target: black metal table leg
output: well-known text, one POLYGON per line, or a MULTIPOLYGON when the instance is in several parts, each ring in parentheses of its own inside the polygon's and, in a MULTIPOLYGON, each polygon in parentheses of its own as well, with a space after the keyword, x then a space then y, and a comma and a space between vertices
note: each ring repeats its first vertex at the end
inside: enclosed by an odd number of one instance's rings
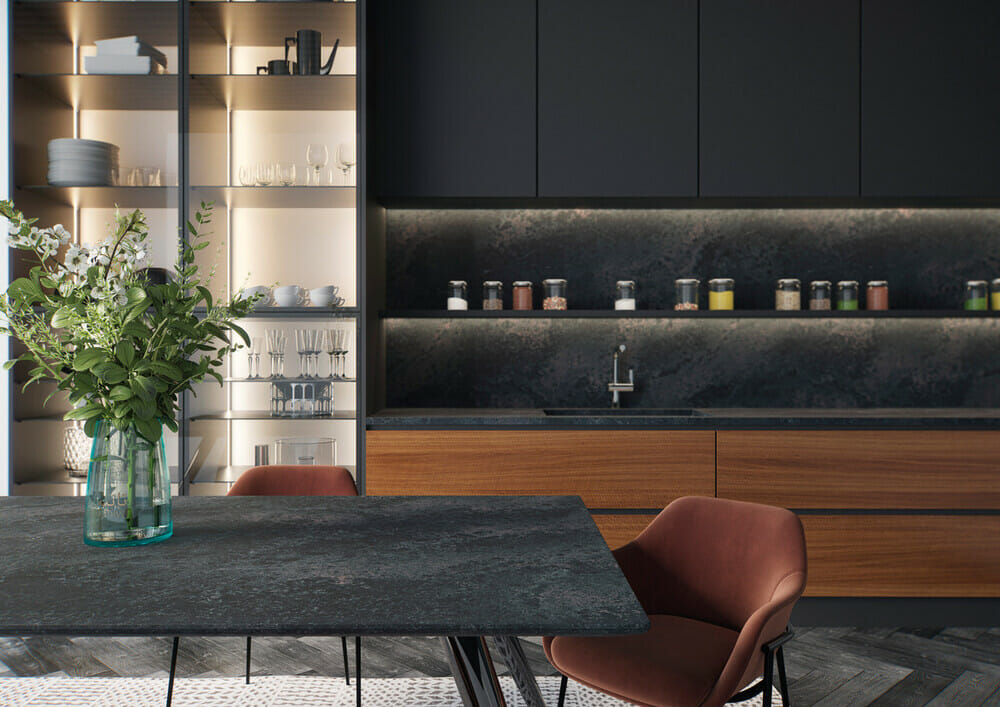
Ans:
POLYGON ((443 639, 447 648, 449 662, 460 695, 466 707, 507 707, 505 702, 484 636, 450 636, 443 639))
POLYGON ((362 703, 361 670, 362 647, 361 646, 361 636, 356 636, 355 639, 356 665, 356 707, 361 707, 362 703))
POLYGON ((252 637, 247 635, 246 640, 246 663, 245 680, 246 684, 250 684, 251 655, 252 637))
POLYGON ((176 665, 179 642, 179 637, 175 636, 172 643, 172 649, 167 693, 166 700, 166 707, 171 707, 173 689, 176 670, 176 665))
POLYGON ((534 676, 531 670, 519 639, 515 636, 493 636, 498 653, 506 665, 527 707, 546 707, 534 676))

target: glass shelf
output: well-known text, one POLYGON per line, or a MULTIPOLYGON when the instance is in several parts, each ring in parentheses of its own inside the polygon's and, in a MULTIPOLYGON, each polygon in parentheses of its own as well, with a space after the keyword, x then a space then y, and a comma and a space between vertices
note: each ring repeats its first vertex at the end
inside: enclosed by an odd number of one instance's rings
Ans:
MULTIPOLYGON (((228 377, 223 379, 225 383, 279 383, 300 384, 323 383, 357 383, 357 378, 331 378, 327 377, 313 378, 303 378, 299 377, 293 378, 286 377, 280 378, 267 377, 253 378, 228 377)), ((238 351, 235 355, 239 355, 238 351)))
POLYGON ((298 75, 282 76, 229 75, 217 74, 194 74, 191 78, 191 100, 193 105, 202 106, 215 104, 234 110, 331 111, 352 111, 356 109, 356 75, 302 76, 298 75))
POLYGON ((224 203, 234 208, 356 208, 356 189, 352 186, 271 186, 263 187, 249 186, 193 185, 191 188, 200 200, 224 203))
POLYGON ((29 43, 35 41, 52 42, 54 32, 63 35, 67 44, 72 44, 74 35, 79 45, 92 45, 97 40, 120 36, 139 35, 152 45, 177 46, 179 4, 176 0, 165 2, 87 2, 39 0, 31 1, 22 0, 16 3, 11 36, 16 37, 18 43, 29 43))
POLYGON ((87 186, 77 186, 65 187, 46 185, 25 185, 17 188, 43 196, 53 201, 70 206, 78 206, 82 208, 113 208, 117 205, 123 209, 146 208, 175 208, 179 202, 178 187, 87 186))
MULTIPOLYGON (((360 314, 360 309, 356 307, 323 307, 298 306, 294 307, 260 307, 247 314, 244 318, 311 318, 316 317, 331 318, 354 318, 360 314)), ((194 310, 196 315, 204 315, 206 311, 204 307, 199 307, 194 310)))
POLYGON ((489 311, 479 310, 458 311, 448 310, 394 310, 381 312, 380 317, 384 319, 569 319, 582 318, 619 319, 652 318, 675 319, 722 318, 745 319, 848 319, 869 318, 873 319, 940 318, 991 318, 1000 315, 998 311, 937 310, 900 310, 881 311, 812 311, 808 310, 786 311, 765 310, 693 311, 653 310, 622 311, 612 310, 567 310, 563 311, 541 310, 518 311, 514 310, 489 311))
MULTIPOLYGON (((281 417, 272 415, 267 411, 224 411, 195 415, 189 418, 192 422, 197 421, 250 421, 263 420, 285 422, 319 421, 330 420, 356 420, 356 411, 350 410, 338 410, 329 415, 321 416, 281 417)), ((315 378, 310 382, 316 382, 315 378)))
MULTIPOLYGON (((231 465, 209 469, 202 469, 199 473, 188 480, 193 484, 199 484, 214 483, 232 485, 236 480, 240 476, 252 467, 252 465, 231 465)), ((356 477, 357 469, 355 465, 337 464, 347 469, 356 477)))
POLYGON ((32 89, 48 93, 71 108, 75 106, 84 110, 117 110, 172 111, 177 110, 179 83, 177 74, 144 75, 124 74, 18 74, 15 80, 30 85, 32 89))

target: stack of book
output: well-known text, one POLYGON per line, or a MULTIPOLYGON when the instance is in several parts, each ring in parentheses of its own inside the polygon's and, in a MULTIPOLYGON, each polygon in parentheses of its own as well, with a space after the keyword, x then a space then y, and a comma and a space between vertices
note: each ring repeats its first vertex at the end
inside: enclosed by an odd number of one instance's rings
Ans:
POLYGON ((129 36, 96 41, 97 55, 84 57, 85 69, 88 74, 161 74, 166 73, 167 60, 164 54, 137 36, 129 36))

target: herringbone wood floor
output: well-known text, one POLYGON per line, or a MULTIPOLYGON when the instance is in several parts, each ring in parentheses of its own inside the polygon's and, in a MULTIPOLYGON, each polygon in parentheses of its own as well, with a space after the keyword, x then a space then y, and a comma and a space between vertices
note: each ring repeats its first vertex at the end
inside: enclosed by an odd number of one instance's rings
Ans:
MULTIPOLYGON (((887 707, 927 705, 973 707, 981 705, 1000 707, 1000 628, 893 629, 797 628, 797 637, 788 647, 787 661, 793 706, 839 707, 874 704, 887 707)), ((170 640, 166 638, 84 638, 36 637, 0 639, 0 676, 164 676, 169 664, 170 640)), ((341 643, 337 638, 307 637, 254 639, 253 670, 255 674, 306 675, 342 675, 341 643)), ((363 639, 363 675, 373 677, 443 676, 450 674, 439 638, 374 637, 363 639)), ((193 637, 181 639, 177 673, 183 677, 238 676, 244 665, 243 638, 193 637)), ((525 650, 537 674, 553 674, 536 639, 526 639, 525 650)), ((353 643, 349 640, 351 669, 354 673, 353 643)))

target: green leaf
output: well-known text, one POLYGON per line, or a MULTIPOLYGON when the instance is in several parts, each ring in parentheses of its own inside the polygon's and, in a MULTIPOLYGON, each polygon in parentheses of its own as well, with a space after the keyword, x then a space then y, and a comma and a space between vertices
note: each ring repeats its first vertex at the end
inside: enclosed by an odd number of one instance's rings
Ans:
POLYGON ((111 385, 123 382, 127 377, 126 371, 121 367, 115 363, 111 362, 106 362, 94 367, 93 372, 101 382, 111 385))
POLYGON ((155 388, 151 380, 143 376, 139 375, 134 378, 130 383, 130 387, 135 394, 144 400, 151 401, 154 399, 156 392, 155 388))
POLYGON ((16 359, 12 359, 4 362, 3 367, 4 370, 10 370, 19 361, 16 359))
POLYGON ((102 362, 107 360, 107 355, 105 351, 101 349, 92 348, 86 349, 78 353, 75 358, 73 364, 73 369, 77 371, 85 371, 90 370, 102 362))
POLYGON ((180 380, 183 376, 182 372, 176 365, 162 361, 150 361, 149 364, 153 371, 159 375, 167 377, 174 381, 180 380))
POLYGON ((122 385, 118 385, 113 387, 109 394, 109 398, 114 401, 119 402, 128 400, 133 397, 133 393, 129 387, 122 385))
POLYGON ((96 428, 100 421, 100 418, 94 418, 87 420, 84 426, 84 431, 87 436, 92 438, 96 432, 96 428))
POLYGON ((82 407, 71 410, 64 415, 64 419, 69 420, 90 420, 100 418, 104 412, 104 408, 94 403, 90 403, 82 407))
POLYGON ((163 428, 157 420, 140 418, 135 420, 136 429, 141 436, 154 444, 159 442, 163 428))
POLYGON ((131 342, 124 340, 120 340, 115 349, 116 357, 121 364, 128 369, 132 364, 135 358, 135 349, 131 342))
POLYGON ((57 328, 65 328, 74 324, 77 318, 76 310, 69 306, 64 306, 57 310, 53 316, 51 322, 51 326, 57 328))

